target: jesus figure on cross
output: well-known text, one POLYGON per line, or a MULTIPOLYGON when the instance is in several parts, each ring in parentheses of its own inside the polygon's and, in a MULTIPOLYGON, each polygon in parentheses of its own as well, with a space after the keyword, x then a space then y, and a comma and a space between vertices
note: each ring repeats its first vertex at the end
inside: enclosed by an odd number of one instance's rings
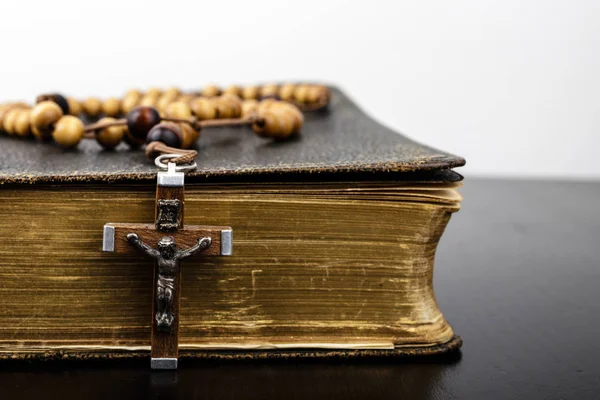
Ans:
POLYGON ((158 330, 170 332, 172 328, 175 316, 172 310, 173 302, 173 294, 175 290, 175 281, 180 261, 208 248, 211 244, 211 238, 205 237, 198 239, 196 245, 190 248, 182 250, 177 249, 175 239, 171 236, 163 236, 158 242, 156 250, 144 243, 136 233, 129 233, 126 237, 128 241, 149 256, 155 258, 158 268, 158 275, 156 283, 156 293, 157 311, 155 317, 158 330))

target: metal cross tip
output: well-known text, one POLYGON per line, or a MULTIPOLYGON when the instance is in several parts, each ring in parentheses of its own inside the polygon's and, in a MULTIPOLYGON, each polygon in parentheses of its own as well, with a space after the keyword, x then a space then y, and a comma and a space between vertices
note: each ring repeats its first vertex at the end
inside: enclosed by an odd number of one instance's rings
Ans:
POLYGON ((174 163, 168 162, 166 165, 162 160, 167 160, 179 157, 182 155, 180 154, 164 154, 159 156, 155 160, 155 164, 158 168, 162 170, 166 170, 170 172, 184 172, 193 170, 197 168, 197 163, 193 161, 193 164, 181 165, 177 165, 174 163))

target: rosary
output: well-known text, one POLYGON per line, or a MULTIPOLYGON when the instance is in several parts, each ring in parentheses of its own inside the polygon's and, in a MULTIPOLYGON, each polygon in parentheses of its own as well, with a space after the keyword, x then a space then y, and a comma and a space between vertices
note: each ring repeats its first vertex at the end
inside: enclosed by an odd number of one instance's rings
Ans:
POLYGON ((232 86, 224 90, 210 85, 199 93, 184 93, 174 88, 166 90, 151 89, 145 93, 135 90, 128 92, 122 99, 110 98, 103 101, 93 97, 82 101, 56 94, 41 94, 33 107, 23 103, 8 103, 0 105, 0 131, 19 137, 34 137, 41 141, 53 141, 63 148, 74 148, 84 139, 95 139, 104 149, 113 149, 123 141, 134 150, 146 143, 146 154, 162 170, 157 173, 155 220, 152 224, 128 223, 106 223, 103 228, 102 251, 120 254, 135 254, 136 251, 154 259, 154 278, 150 353, 152 369, 176 369, 178 365, 179 310, 181 279, 181 261, 199 253, 205 256, 230 256, 233 248, 232 228, 228 226, 202 226, 184 225, 184 171, 196 169, 197 150, 190 149, 198 139, 202 129, 218 126, 236 126, 249 125, 258 136, 275 140, 284 140, 298 134, 304 122, 302 111, 318 110, 327 106, 330 98, 329 88, 321 85, 299 85, 288 84, 244 87, 232 86))
MULTIPOLYGON (((322 85, 296 84, 270 85, 241 87, 233 85, 223 90, 216 86, 207 86, 201 92, 185 93, 175 88, 165 90, 151 89, 144 93, 134 90, 127 92, 122 99, 109 98, 102 101, 92 96, 82 101, 59 94, 45 94, 38 96, 34 106, 19 102, 0 104, 0 130, 10 135, 25 137, 33 136, 41 141, 53 141, 63 148, 74 148, 84 139, 95 139, 104 149, 113 149, 123 141, 134 150, 146 143, 146 153, 150 159, 160 154, 179 155, 170 159, 176 164, 191 164, 197 155, 195 150, 190 149, 198 139, 201 129, 218 126, 249 125, 258 136, 275 140, 284 140, 298 134, 303 124, 303 111, 317 110, 327 106, 330 98, 329 88, 322 85)), ((157 159, 157 165, 164 167, 161 161, 157 159)))

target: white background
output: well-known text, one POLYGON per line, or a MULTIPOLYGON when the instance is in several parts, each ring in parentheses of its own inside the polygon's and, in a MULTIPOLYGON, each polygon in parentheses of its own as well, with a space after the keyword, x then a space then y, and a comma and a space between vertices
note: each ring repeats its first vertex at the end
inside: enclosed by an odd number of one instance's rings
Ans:
POLYGON ((600 116, 600 1, 570 0, 374 1, 313 0, 191 1, 12 1, 0 1, 0 52, 1 56, 0 95, 4 99, 33 99, 38 93, 50 90, 77 96, 96 95, 100 96, 121 95, 127 88, 172 85, 193 89, 208 83, 228 84, 292 80, 316 80, 337 84, 376 119, 420 141, 466 157, 469 165, 460 171, 469 175, 600 178, 599 140, 600 116))

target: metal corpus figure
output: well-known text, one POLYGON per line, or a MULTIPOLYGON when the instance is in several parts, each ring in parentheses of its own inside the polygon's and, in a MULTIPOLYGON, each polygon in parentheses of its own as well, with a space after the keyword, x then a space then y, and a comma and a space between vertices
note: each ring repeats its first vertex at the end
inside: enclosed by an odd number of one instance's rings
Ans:
POLYGON ((211 239, 208 237, 198 239, 197 244, 190 248, 183 250, 177 249, 175 239, 171 236, 164 236, 158 242, 157 249, 152 248, 143 242, 137 234, 130 233, 126 235, 128 241, 149 256, 156 260, 158 267, 158 275, 156 285, 156 293, 157 311, 155 315, 155 319, 158 330, 171 332, 175 316, 172 310, 173 300, 173 294, 175 290, 175 279, 180 261, 208 248, 211 244, 211 239))

